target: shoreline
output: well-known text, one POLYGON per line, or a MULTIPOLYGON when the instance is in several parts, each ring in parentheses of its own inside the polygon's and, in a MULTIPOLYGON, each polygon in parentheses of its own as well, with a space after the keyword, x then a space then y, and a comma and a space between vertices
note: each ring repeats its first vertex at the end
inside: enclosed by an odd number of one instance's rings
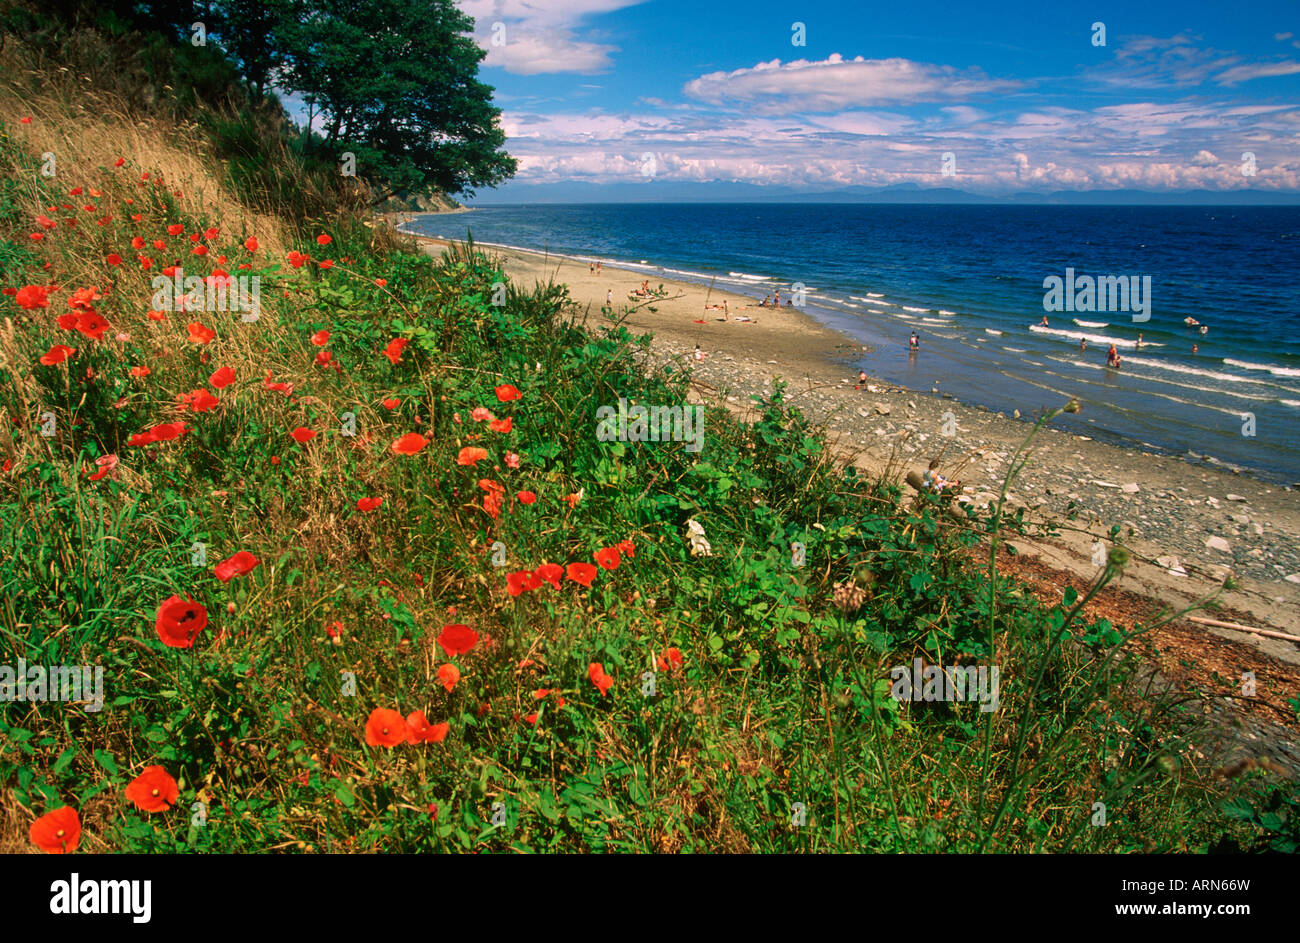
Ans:
MULTIPOLYGON (((894 454, 909 469, 923 470, 931 457, 942 456, 941 472, 963 483, 963 502, 980 507, 995 499, 1009 458, 1033 428, 1024 420, 937 394, 873 379, 860 391, 847 364, 863 346, 795 308, 764 308, 740 292, 654 276, 651 287, 664 286, 666 299, 629 301, 626 293, 648 278, 645 272, 603 264, 600 277, 589 272, 588 259, 478 242, 501 259, 508 275, 526 285, 551 280, 568 285, 570 299, 590 316, 598 315, 608 295, 630 332, 652 333, 651 360, 691 369, 699 395, 746 417, 753 415, 748 396, 769 393, 777 378, 787 381, 786 397, 826 430, 833 449, 868 471, 882 472, 894 454), (703 306, 727 302, 732 320, 724 321, 722 311, 703 306), (697 343, 705 358, 693 357, 697 343)), ((1009 541, 1061 569, 1092 576, 1091 554, 1097 539, 1109 544, 1109 525, 1120 525, 1122 542, 1136 557, 1122 581, 1173 604, 1206 595, 1231 572, 1241 586, 1220 596, 1221 604, 1274 628, 1300 635, 1300 493, 1242 471, 1190 463, 1179 456, 1105 442, 1047 426, 1034 441, 1035 457, 1007 497, 1010 510, 1024 506, 1027 518, 1085 531, 1062 530, 1059 538, 1009 541)), ((1300 664, 1300 645, 1257 638, 1251 645, 1300 664)), ((429 250, 451 242, 403 231, 429 250)), ((1242 642, 1242 634, 1223 631, 1222 637, 1242 642)))
MULTIPOLYGON (((1077 425, 1067 433, 1086 441, 1096 441, 1119 449, 1178 460, 1193 470, 1205 469, 1240 476, 1284 491, 1293 489, 1300 495, 1300 469, 1293 471, 1259 468, 1222 460, 1214 456, 1143 441, 1110 429, 1085 426, 1079 429, 1077 425)), ((836 338, 833 355, 824 356, 825 365, 840 369, 849 369, 850 365, 842 362, 856 350, 864 352, 879 350, 877 345, 853 338, 834 325, 794 307, 782 306, 781 315, 795 314, 803 318, 800 329, 832 335, 836 338)), ((602 261, 604 269, 624 272, 668 286, 690 290, 709 289, 710 278, 701 273, 652 274, 625 261, 602 261)), ((938 396, 966 408, 1003 416, 1008 412, 933 387, 909 386, 905 382, 872 376, 873 384, 910 392, 917 396, 938 396)), ((552 260, 557 266, 573 264, 582 265, 598 260, 601 256, 541 251, 511 244, 475 241, 475 245, 498 252, 552 260)), ((740 313, 751 316, 776 313, 773 308, 758 306, 756 295, 745 295, 741 286, 729 285, 720 288, 715 285, 710 289, 720 298, 726 296, 740 313)), ((399 227, 399 232, 423 242, 446 244, 449 240, 405 230, 399 227)), ((1032 417, 1015 409, 1013 417, 1024 424, 1025 435, 1033 425, 1032 417)), ((643 260, 640 264, 646 270, 657 266, 643 260)))

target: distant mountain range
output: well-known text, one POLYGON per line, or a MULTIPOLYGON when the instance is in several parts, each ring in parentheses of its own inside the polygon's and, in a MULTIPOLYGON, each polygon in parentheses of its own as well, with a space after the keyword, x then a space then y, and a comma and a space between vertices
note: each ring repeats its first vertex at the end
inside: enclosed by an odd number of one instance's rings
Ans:
POLYGON ((635 183, 592 184, 579 182, 548 184, 508 184, 498 192, 486 191, 466 202, 468 206, 531 203, 834 203, 966 204, 1136 205, 1300 205, 1300 192, 1268 191, 1260 189, 1155 191, 1131 189, 1038 192, 1024 191, 998 196, 978 194, 947 187, 926 188, 910 183, 880 188, 854 187, 823 191, 812 191, 739 183, 692 183, 648 180, 635 183))

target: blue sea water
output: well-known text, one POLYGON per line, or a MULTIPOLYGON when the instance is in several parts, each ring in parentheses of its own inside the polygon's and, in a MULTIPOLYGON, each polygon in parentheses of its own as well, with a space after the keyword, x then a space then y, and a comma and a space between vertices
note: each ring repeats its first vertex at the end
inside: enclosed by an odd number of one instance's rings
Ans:
POLYGON ((422 234, 549 251, 633 269, 646 275, 707 283, 759 298, 780 288, 784 303, 797 283, 805 287, 805 312, 873 348, 846 366, 922 391, 936 387, 962 401, 1027 415, 1077 396, 1084 410, 1054 424, 1103 440, 1249 468, 1265 478, 1300 482, 1300 207, 1210 207, 807 204, 584 204, 481 207, 467 214, 419 216, 408 228, 422 234), (1150 319, 1137 324, 1131 312, 1044 311, 1045 278, 1066 276, 1067 267, 1079 276, 1150 276, 1150 319), (1120 371, 1106 368, 1106 350, 1113 342, 1125 360, 1120 371), (910 357, 907 340, 913 330, 921 337, 921 353, 910 357), (1209 328, 1205 335, 1184 323, 1189 316, 1209 328))

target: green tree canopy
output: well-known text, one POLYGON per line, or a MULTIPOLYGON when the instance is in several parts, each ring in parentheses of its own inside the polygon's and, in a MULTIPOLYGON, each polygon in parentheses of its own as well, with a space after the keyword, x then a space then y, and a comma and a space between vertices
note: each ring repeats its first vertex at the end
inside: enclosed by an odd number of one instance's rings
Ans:
POLYGON ((273 84, 306 100, 328 150, 356 154, 359 174, 382 182, 389 192, 430 185, 446 192, 472 194, 476 188, 495 185, 513 176, 517 162, 502 151, 505 136, 499 125, 500 110, 492 103, 492 88, 477 80, 478 65, 486 54, 472 39, 473 20, 448 0, 281 0, 286 8, 272 40, 272 60, 283 64, 273 84))

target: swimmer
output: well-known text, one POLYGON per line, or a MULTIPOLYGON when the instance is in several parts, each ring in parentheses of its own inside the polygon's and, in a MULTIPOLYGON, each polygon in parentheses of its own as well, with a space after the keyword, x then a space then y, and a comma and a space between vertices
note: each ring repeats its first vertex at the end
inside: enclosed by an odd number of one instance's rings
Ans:
POLYGON ((1046 315, 1044 314, 1041 320, 1041 326, 1048 327, 1049 323, 1046 315))

